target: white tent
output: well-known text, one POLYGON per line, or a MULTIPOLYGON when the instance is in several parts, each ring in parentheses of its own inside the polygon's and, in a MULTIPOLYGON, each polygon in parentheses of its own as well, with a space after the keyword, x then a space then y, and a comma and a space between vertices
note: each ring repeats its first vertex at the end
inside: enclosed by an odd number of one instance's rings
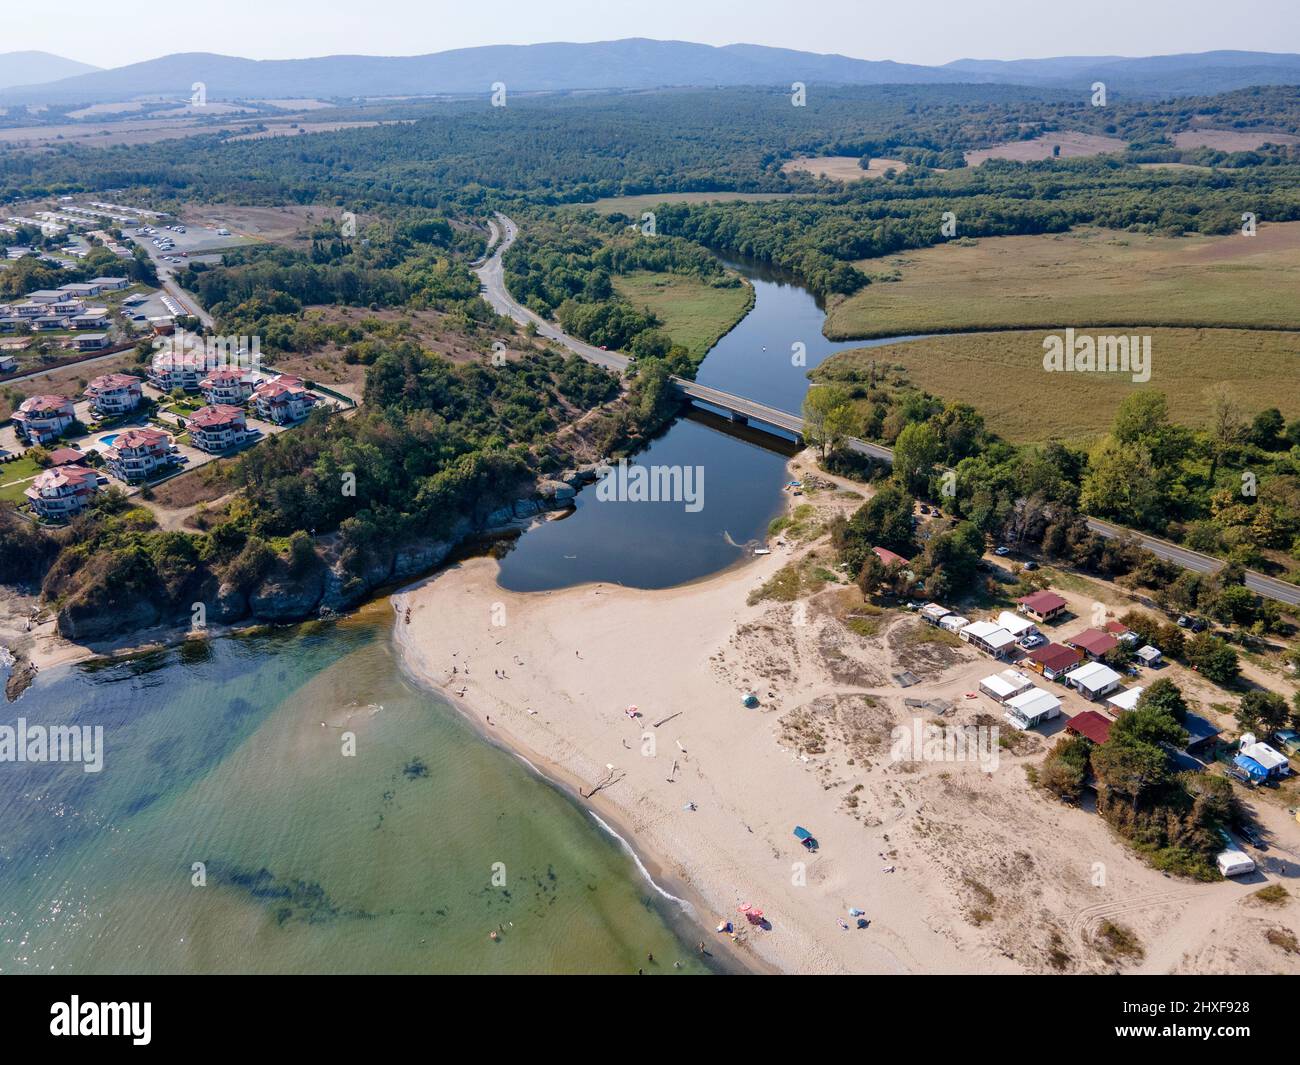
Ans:
POLYGON ((955 613, 944 616, 939 622, 940 627, 950 632, 957 633, 971 623, 968 621, 970 620, 955 613))

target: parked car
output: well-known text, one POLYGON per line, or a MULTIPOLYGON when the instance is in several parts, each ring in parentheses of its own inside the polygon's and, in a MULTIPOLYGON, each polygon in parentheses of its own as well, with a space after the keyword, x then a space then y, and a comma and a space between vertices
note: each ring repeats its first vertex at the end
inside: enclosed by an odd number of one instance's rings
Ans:
POLYGON ((1244 825, 1239 825, 1236 830, 1238 835, 1246 842, 1252 846, 1262 851, 1269 849, 1267 844, 1262 837, 1254 828, 1244 825))
POLYGON ((1039 569, 1039 564, 1035 561, 1030 560, 1024 564, 1024 568, 1028 571, 1033 571, 1039 569))
POLYGON ((1040 634, 1032 633, 1022 638, 1018 643, 1020 647, 1026 650, 1031 650, 1047 642, 1045 637, 1040 634))
POLYGON ((1005 546, 1000 546, 995 549, 995 556, 1004 557, 1010 553, 1010 549, 1005 546))

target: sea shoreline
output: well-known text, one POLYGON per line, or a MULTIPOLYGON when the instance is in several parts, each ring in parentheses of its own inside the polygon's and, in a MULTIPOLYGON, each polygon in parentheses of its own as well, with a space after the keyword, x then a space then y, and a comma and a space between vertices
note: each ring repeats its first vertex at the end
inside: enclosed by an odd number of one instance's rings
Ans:
POLYGON ((482 740, 514 757, 530 772, 566 797, 595 822, 598 829, 611 837, 631 857, 640 874, 660 901, 661 909, 671 909, 670 924, 688 924, 700 934, 717 970, 724 974, 771 974, 780 971, 753 955, 735 948, 728 940, 719 938, 713 927, 706 923, 707 904, 692 886, 671 875, 663 858, 644 846, 625 821, 616 805, 598 795, 583 796, 581 779, 509 733, 488 724, 489 715, 481 712, 469 701, 452 696, 413 666, 402 619, 407 597, 437 577, 432 574, 398 590, 389 597, 393 612, 392 644, 398 669, 411 684, 445 702, 482 740))

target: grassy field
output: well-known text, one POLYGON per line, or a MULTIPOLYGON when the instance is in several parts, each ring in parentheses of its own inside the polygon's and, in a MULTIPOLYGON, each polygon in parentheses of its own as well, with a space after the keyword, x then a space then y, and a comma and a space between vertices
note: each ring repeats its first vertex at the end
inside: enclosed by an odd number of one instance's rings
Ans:
POLYGON ((823 156, 819 157, 801 157, 787 162, 781 167, 784 173, 803 172, 841 182, 852 182, 870 178, 879 178, 891 169, 900 174, 908 169, 907 164, 899 160, 884 158, 872 158, 868 169, 860 168, 858 156, 823 156))
MULTIPOLYGON (((1246 413, 1276 405, 1288 419, 1300 416, 1300 332, 1211 329, 1151 329, 1151 381, 1135 385, 1128 374, 1044 371, 1043 329, 934 337, 842 353, 822 363, 814 376, 833 378, 846 369, 864 369, 874 360, 878 367, 897 366, 912 385, 946 399, 967 402, 981 412, 990 428, 1012 442, 1039 442, 1054 438, 1084 444, 1108 430, 1120 401, 1134 389, 1151 388, 1166 393, 1172 419, 1199 427, 1207 421, 1206 389, 1222 381, 1229 384, 1246 413)), ((1088 330, 1097 334, 1126 332, 1121 326, 1088 330)))
POLYGON ((1083 326, 1120 322, 1130 325, 1180 325, 1300 328, 1300 222, 1261 225, 1256 236, 1155 237, 1093 229, 1076 230, 1069 233, 990 238, 958 242, 856 264, 869 274, 900 279, 873 283, 831 308, 825 330, 833 340, 984 329, 1083 326))
POLYGON ((571 205, 576 207, 591 208, 604 215, 619 213, 638 218, 641 213, 663 203, 686 203, 691 204, 719 202, 780 200, 803 194, 777 193, 748 193, 724 191, 710 192, 679 192, 602 198, 591 203, 571 205))
POLYGON ((616 290, 638 308, 647 307, 664 322, 664 328, 675 342, 684 345, 694 357, 701 357, 749 311, 753 301, 753 288, 747 284, 730 288, 716 288, 692 278, 672 274, 640 271, 613 279, 616 290))

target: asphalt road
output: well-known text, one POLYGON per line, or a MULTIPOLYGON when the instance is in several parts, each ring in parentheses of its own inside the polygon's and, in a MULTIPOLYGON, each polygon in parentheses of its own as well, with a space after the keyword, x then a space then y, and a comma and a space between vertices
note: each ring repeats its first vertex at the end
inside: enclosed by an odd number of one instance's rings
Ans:
MULTIPOLYGON (((484 297, 496 311, 523 325, 532 322, 540 334, 597 364, 619 371, 624 371, 633 360, 628 356, 594 347, 568 335, 516 302, 506 290, 501 259, 518 235, 517 227, 508 217, 498 213, 495 217, 505 235, 491 257, 476 270, 482 284, 484 297)), ((1215 573, 1224 566, 1221 560, 1090 516, 1086 521, 1092 530, 1105 537, 1129 536, 1160 558, 1200 573, 1215 573)), ((688 395, 722 407, 736 410, 790 431, 800 432, 803 424, 800 415, 769 408, 750 400, 675 377, 678 386, 688 395)), ((1256 594, 1293 606, 1300 606, 1300 587, 1253 571, 1246 571, 1245 586, 1256 594)), ((893 454, 891 449, 866 441, 851 439, 848 447, 859 453, 892 464, 893 454)))

